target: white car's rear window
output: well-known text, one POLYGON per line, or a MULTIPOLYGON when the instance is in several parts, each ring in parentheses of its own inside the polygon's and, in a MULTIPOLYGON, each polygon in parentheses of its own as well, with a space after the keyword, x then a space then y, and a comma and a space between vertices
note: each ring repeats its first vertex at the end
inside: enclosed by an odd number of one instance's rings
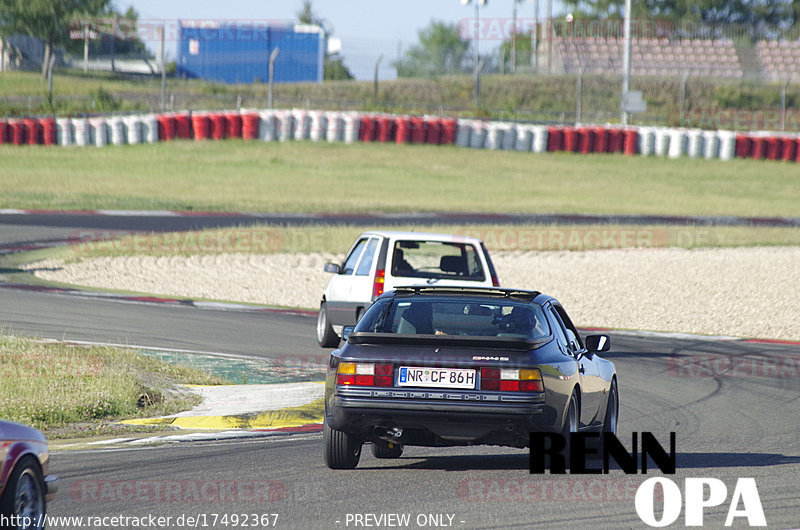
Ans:
POLYGON ((481 263, 478 251, 473 244, 449 242, 409 240, 401 240, 396 242, 392 253, 391 274, 396 277, 421 278, 453 279, 471 281, 482 281, 486 279, 483 267, 481 263))

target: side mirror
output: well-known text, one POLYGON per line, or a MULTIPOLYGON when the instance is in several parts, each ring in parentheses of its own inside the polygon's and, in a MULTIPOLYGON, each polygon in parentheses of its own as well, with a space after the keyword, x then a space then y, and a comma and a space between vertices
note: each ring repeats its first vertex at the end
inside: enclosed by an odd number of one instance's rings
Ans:
POLYGON ((342 330, 342 337, 344 341, 347 341, 350 334, 354 332, 355 326, 344 326, 342 330))
POLYGON ((587 351, 592 353, 599 352, 610 351, 610 338, 606 335, 590 335, 586 336, 585 340, 587 351))
POLYGON ((339 274, 341 269, 340 270, 340 265, 333 263, 329 262, 324 265, 324 272, 335 274, 339 274))

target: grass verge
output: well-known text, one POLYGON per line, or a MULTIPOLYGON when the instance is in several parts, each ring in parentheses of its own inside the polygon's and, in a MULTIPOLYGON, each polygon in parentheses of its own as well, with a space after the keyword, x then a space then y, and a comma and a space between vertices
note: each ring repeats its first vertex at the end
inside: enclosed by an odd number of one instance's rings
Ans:
POLYGON ((40 147, 0 146, 4 168, 0 183, 0 208, 187 210, 281 212, 396 212, 447 211, 614 214, 765 216, 800 216, 800 181, 795 164, 750 160, 718 161, 632 157, 617 155, 540 154, 467 149, 450 146, 315 143, 309 142, 270 143, 237 141, 205 142, 176 141, 167 143, 104 148, 45 149, 40 147))
POLYGON ((123 419, 171 414, 190 408, 200 400, 195 395, 182 390, 180 384, 220 384, 224 381, 193 368, 171 364, 124 349, 109 347, 87 347, 44 342, 0 335, 0 417, 40 428, 51 438, 87 436, 136 431, 149 431, 153 428, 119 426, 114 423, 123 419))

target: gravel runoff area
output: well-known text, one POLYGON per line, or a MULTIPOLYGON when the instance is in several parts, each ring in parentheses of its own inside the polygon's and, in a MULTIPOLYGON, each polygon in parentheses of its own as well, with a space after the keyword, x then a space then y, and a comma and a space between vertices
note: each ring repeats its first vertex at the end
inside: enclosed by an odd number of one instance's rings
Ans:
MULTIPOLYGON (((800 247, 748 247, 744 248, 619 250, 524 252, 494 252, 493 257, 502 285, 538 290, 559 298, 578 326, 662 331, 777 339, 800 340, 800 247)), ((180 297, 200 298, 315 309, 330 276, 322 271, 325 261, 339 261, 340 256, 316 254, 220 254, 200 256, 92 258, 69 263, 50 259, 31 264, 26 268, 43 279, 79 285, 180 297)))

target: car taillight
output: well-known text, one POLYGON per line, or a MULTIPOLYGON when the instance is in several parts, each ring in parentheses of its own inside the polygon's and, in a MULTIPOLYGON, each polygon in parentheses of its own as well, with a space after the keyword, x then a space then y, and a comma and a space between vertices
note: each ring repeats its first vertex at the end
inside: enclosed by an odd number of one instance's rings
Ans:
POLYGON ((389 387, 393 385, 393 366, 389 364, 357 363, 342 362, 338 364, 336 383, 342 385, 367 386, 389 387))
POLYGON ((481 379, 480 390, 523 392, 543 392, 543 383, 541 373, 539 369, 522 369, 488 368, 481 368, 481 379))
POLYGON ((500 283, 498 278, 496 274, 492 273, 494 274, 491 274, 492 283, 493 287, 500 287, 500 283))
POLYGON ((385 275, 385 270, 379 269, 375 271, 375 276, 373 286, 372 297, 377 297, 384 293, 385 275))

